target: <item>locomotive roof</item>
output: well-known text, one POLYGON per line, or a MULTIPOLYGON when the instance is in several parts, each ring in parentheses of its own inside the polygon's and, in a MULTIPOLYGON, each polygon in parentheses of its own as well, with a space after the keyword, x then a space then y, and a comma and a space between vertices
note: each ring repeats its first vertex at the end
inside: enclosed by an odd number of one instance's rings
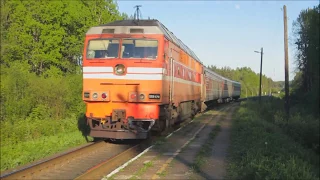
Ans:
POLYGON ((102 25, 99 26, 158 26, 159 21, 157 20, 141 20, 137 21, 133 20, 117 20, 119 21, 115 21, 102 25))
POLYGON ((222 76, 222 75, 219 74, 206 67, 204 67, 204 70, 209 73, 216 77, 217 78, 219 78, 223 80, 229 81, 235 84, 241 85, 241 83, 227 78, 222 76))
POLYGON ((192 50, 179 39, 170 31, 159 21, 155 19, 151 19, 153 20, 121 20, 115 21, 105 24, 90 28, 87 34, 97 34, 102 33, 103 27, 110 26, 116 27, 123 26, 141 27, 145 27, 146 32, 150 33, 151 34, 164 34, 167 39, 173 42, 187 53, 194 59, 200 63, 202 64, 202 63, 192 50), (150 27, 158 27, 155 29, 150 27))

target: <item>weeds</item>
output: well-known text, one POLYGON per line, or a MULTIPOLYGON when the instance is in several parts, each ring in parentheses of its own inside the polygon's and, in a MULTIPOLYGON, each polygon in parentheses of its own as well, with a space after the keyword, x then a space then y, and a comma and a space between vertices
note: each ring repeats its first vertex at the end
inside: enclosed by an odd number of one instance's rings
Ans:
POLYGON ((138 171, 135 173, 134 174, 130 179, 132 180, 134 179, 138 179, 138 177, 139 177, 144 173, 151 167, 153 166, 153 161, 153 160, 146 163, 144 163, 143 167, 138 171))
POLYGON ((61 133, 56 135, 48 136, 44 136, 35 140, 31 141, 22 142, 17 144, 8 145, 1 147, 1 171, 16 167, 17 166, 26 164, 33 161, 41 159, 67 149, 73 147, 86 143, 85 139, 84 139, 79 131, 75 131, 68 133, 61 133))
POLYGON ((162 136, 163 137, 161 137, 153 144, 156 146, 160 146, 166 142, 168 140, 166 138, 162 136))
POLYGON ((259 106, 257 102, 244 102, 233 118, 233 124, 231 134, 231 146, 229 150, 230 152, 228 159, 229 163, 228 168, 228 174, 227 179, 319 179, 319 156, 312 151, 304 148, 301 144, 294 141, 290 133, 289 132, 276 124, 280 124, 278 119, 274 119, 272 114, 277 107, 267 103, 259 106), (258 107, 261 109, 257 112, 258 107))
POLYGON ((160 173, 158 173, 156 174, 160 177, 165 177, 166 176, 166 172, 164 171, 160 173))
POLYGON ((258 105, 253 101, 249 101, 242 105, 253 111, 257 111, 257 113, 263 115, 259 117, 266 121, 274 124, 282 129, 286 134, 305 147, 311 149, 319 154, 319 117, 316 117, 306 111, 306 107, 302 107, 298 105, 291 107, 289 121, 285 120, 284 105, 283 100, 275 98, 269 98, 268 100, 264 100, 262 104, 258 105))

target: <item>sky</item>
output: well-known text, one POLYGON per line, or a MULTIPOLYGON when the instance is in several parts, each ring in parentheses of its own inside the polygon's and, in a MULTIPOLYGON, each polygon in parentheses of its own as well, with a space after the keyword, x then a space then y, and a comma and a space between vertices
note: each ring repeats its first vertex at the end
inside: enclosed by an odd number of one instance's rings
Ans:
POLYGON ((283 5, 287 6, 289 47, 289 81, 294 78, 296 66, 295 61, 295 47, 293 43, 294 38, 292 24, 302 10, 316 6, 320 2, 315 0, 313 1, 181 1, 133 1, 117 0, 120 12, 127 13, 129 16, 134 14, 135 9, 133 7, 136 5, 143 5, 140 9, 143 18, 157 19, 161 22, 193 51, 205 65, 214 65, 220 68, 226 66, 234 69, 238 67, 249 67, 258 74, 260 71, 260 54, 253 51, 260 51, 263 46, 263 62, 262 73, 275 81, 284 81, 284 42, 283 5))

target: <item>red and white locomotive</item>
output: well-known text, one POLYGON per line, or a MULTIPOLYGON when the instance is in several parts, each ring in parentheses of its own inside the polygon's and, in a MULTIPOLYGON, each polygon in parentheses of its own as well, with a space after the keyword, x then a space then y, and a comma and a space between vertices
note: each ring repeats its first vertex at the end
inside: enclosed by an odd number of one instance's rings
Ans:
POLYGON ((185 120, 204 110, 207 102, 240 98, 241 84, 223 77, 205 67, 193 51, 189 48, 160 22, 156 20, 122 20, 90 28, 86 34, 83 56, 83 99, 86 104, 86 113, 87 121, 90 126, 90 136, 95 137, 118 139, 146 139, 150 130, 161 131, 174 124, 185 120))

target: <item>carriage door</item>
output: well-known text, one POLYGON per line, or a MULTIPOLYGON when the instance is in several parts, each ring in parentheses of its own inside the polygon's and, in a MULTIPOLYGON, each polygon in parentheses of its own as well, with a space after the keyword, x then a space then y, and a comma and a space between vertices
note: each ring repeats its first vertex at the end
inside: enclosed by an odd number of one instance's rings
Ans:
MULTIPOLYGON (((170 67, 170 81, 169 86, 170 100, 170 104, 171 104, 175 101, 173 100, 174 94, 174 60, 172 56, 171 55, 169 61, 170 67)), ((171 51, 172 53, 172 48, 171 51)))
POLYGON ((201 101, 206 101, 206 91, 208 84, 205 72, 205 69, 202 69, 201 78, 201 101))
POLYGON ((164 91, 166 94, 167 99, 166 100, 169 104, 173 103, 173 99, 174 83, 173 85, 174 79, 174 72, 173 65, 174 61, 172 55, 172 48, 170 48, 169 43, 169 41, 165 39, 164 42, 165 66, 166 71, 165 75, 166 77, 164 83, 164 91))

